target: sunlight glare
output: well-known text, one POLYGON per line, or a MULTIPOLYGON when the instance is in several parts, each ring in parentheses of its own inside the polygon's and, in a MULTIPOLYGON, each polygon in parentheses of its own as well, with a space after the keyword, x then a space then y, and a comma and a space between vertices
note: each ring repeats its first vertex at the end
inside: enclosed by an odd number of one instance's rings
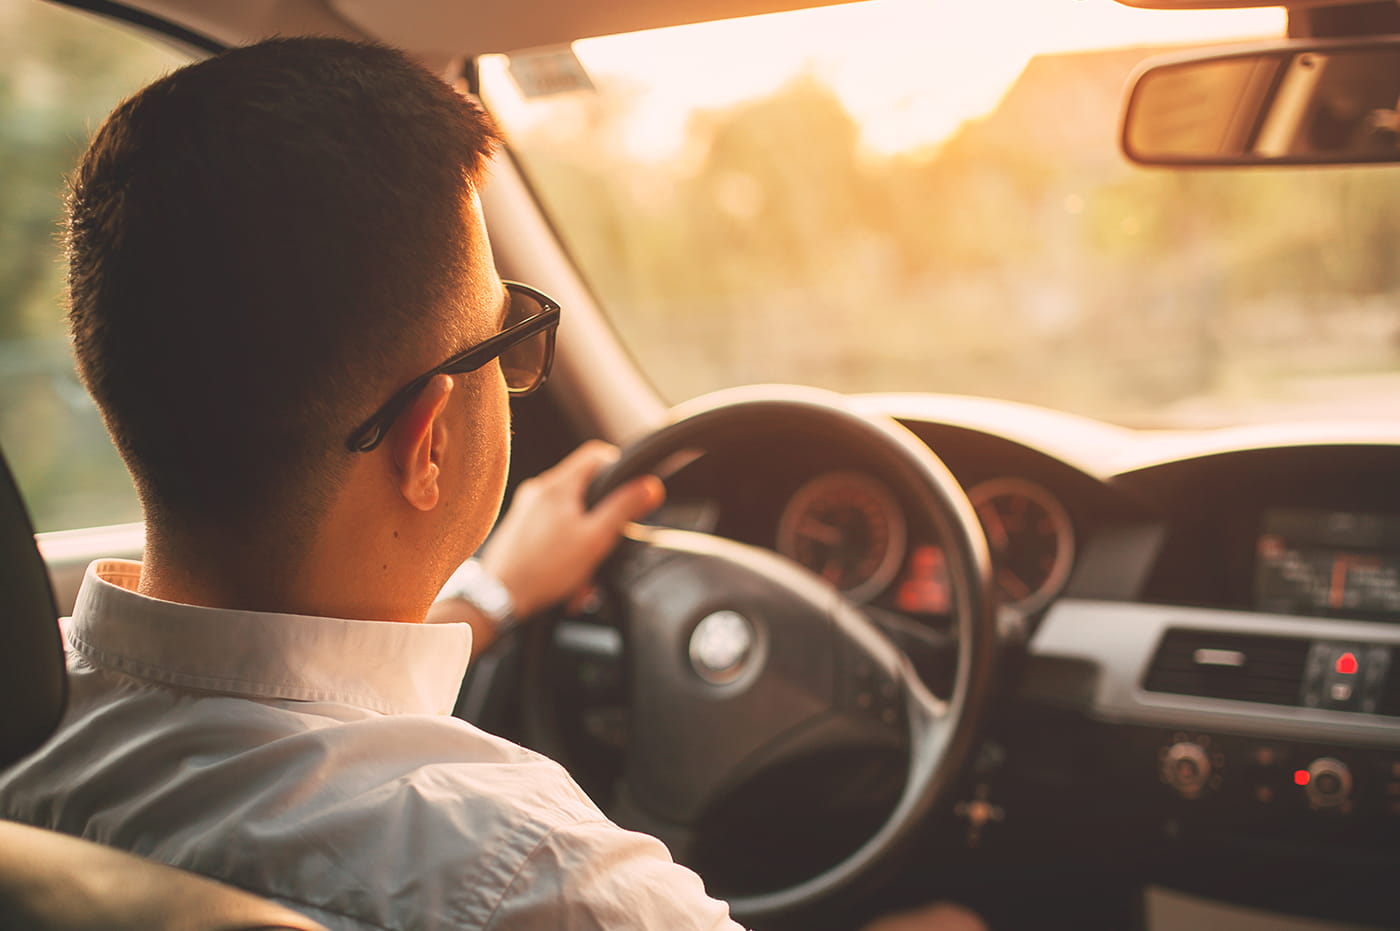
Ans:
MULTIPOLYGON (((629 156, 650 160, 674 159, 685 141, 687 126, 695 112, 720 109, 766 95, 807 72, 829 85, 861 128, 863 145, 879 154, 892 154, 938 143, 966 120, 989 112, 1034 55, 1073 50, 1231 41, 1281 35, 1286 25, 1282 8, 1197 11, 1141 10, 1106 0, 1010 0, 931 3, 927 0, 869 0, 859 3, 579 41, 574 50, 598 87, 619 88, 629 96, 626 141, 629 156), (936 75, 949 73, 952 64, 960 76, 956 87, 938 83, 936 75)), ((507 125, 527 126, 558 115, 558 108, 493 99, 507 125)))

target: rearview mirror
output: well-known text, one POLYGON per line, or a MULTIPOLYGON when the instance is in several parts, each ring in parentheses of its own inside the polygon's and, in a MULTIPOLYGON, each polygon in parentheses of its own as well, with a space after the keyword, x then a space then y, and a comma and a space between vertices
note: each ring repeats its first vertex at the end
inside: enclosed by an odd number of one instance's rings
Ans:
POLYGON ((1325 42, 1289 41, 1238 48, 1213 54, 1149 60, 1139 72, 1130 92, 1123 122, 1122 145, 1127 158, 1140 164, 1173 166, 1327 164, 1400 161, 1400 37, 1325 42))

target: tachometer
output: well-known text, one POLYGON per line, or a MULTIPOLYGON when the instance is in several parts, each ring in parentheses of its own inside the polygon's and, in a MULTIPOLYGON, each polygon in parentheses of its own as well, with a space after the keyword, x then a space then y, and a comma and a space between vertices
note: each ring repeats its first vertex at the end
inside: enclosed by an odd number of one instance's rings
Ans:
POLYGON ((1074 549, 1073 527, 1065 508, 1048 490, 1033 482, 1017 478, 1000 478, 973 487, 968 494, 986 533, 992 556, 996 588, 1001 603, 1027 613, 1040 610, 1059 592, 1067 580, 1073 563, 1074 549))
POLYGON ((788 502, 780 517, 776 545, 778 551, 828 580, 852 600, 861 601, 876 595, 891 583, 904 558, 906 530, 903 514, 891 490, 863 472, 837 471, 818 476, 801 487, 788 502))

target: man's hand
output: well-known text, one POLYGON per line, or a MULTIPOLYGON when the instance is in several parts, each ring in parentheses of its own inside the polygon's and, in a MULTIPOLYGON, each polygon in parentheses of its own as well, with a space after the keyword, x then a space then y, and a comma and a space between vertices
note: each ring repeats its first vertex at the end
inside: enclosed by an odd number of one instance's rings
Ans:
POLYGON ((522 618, 571 596, 580 591, 616 543, 624 525, 653 511, 664 499, 664 486, 655 476, 640 476, 615 490, 590 510, 584 511, 584 497, 588 484, 599 470, 617 460, 617 449, 600 441, 588 441, 552 468, 518 485, 511 507, 477 556, 485 567, 503 583, 514 599, 517 614, 522 618))
POLYGON ((863 931, 988 931, 987 925, 978 914, 963 906, 948 902, 935 902, 909 911, 888 915, 864 926, 863 931))

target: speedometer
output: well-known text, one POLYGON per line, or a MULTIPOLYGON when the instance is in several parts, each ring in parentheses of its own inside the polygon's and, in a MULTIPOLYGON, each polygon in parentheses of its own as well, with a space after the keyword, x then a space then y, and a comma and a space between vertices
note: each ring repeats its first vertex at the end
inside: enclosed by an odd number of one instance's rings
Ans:
POLYGON ((1028 613, 1040 610, 1059 592, 1067 580, 1073 563, 1074 537, 1072 523, 1063 505, 1045 488, 1033 482, 1017 478, 1000 478, 973 487, 968 494, 986 534, 992 556, 996 589, 1000 603, 1028 613))
POLYGON ((826 579, 851 599, 862 602, 889 586, 904 558, 906 530, 903 514, 891 490, 868 475, 854 471, 835 471, 818 476, 801 487, 788 502, 780 517, 776 545, 778 551, 826 579))

